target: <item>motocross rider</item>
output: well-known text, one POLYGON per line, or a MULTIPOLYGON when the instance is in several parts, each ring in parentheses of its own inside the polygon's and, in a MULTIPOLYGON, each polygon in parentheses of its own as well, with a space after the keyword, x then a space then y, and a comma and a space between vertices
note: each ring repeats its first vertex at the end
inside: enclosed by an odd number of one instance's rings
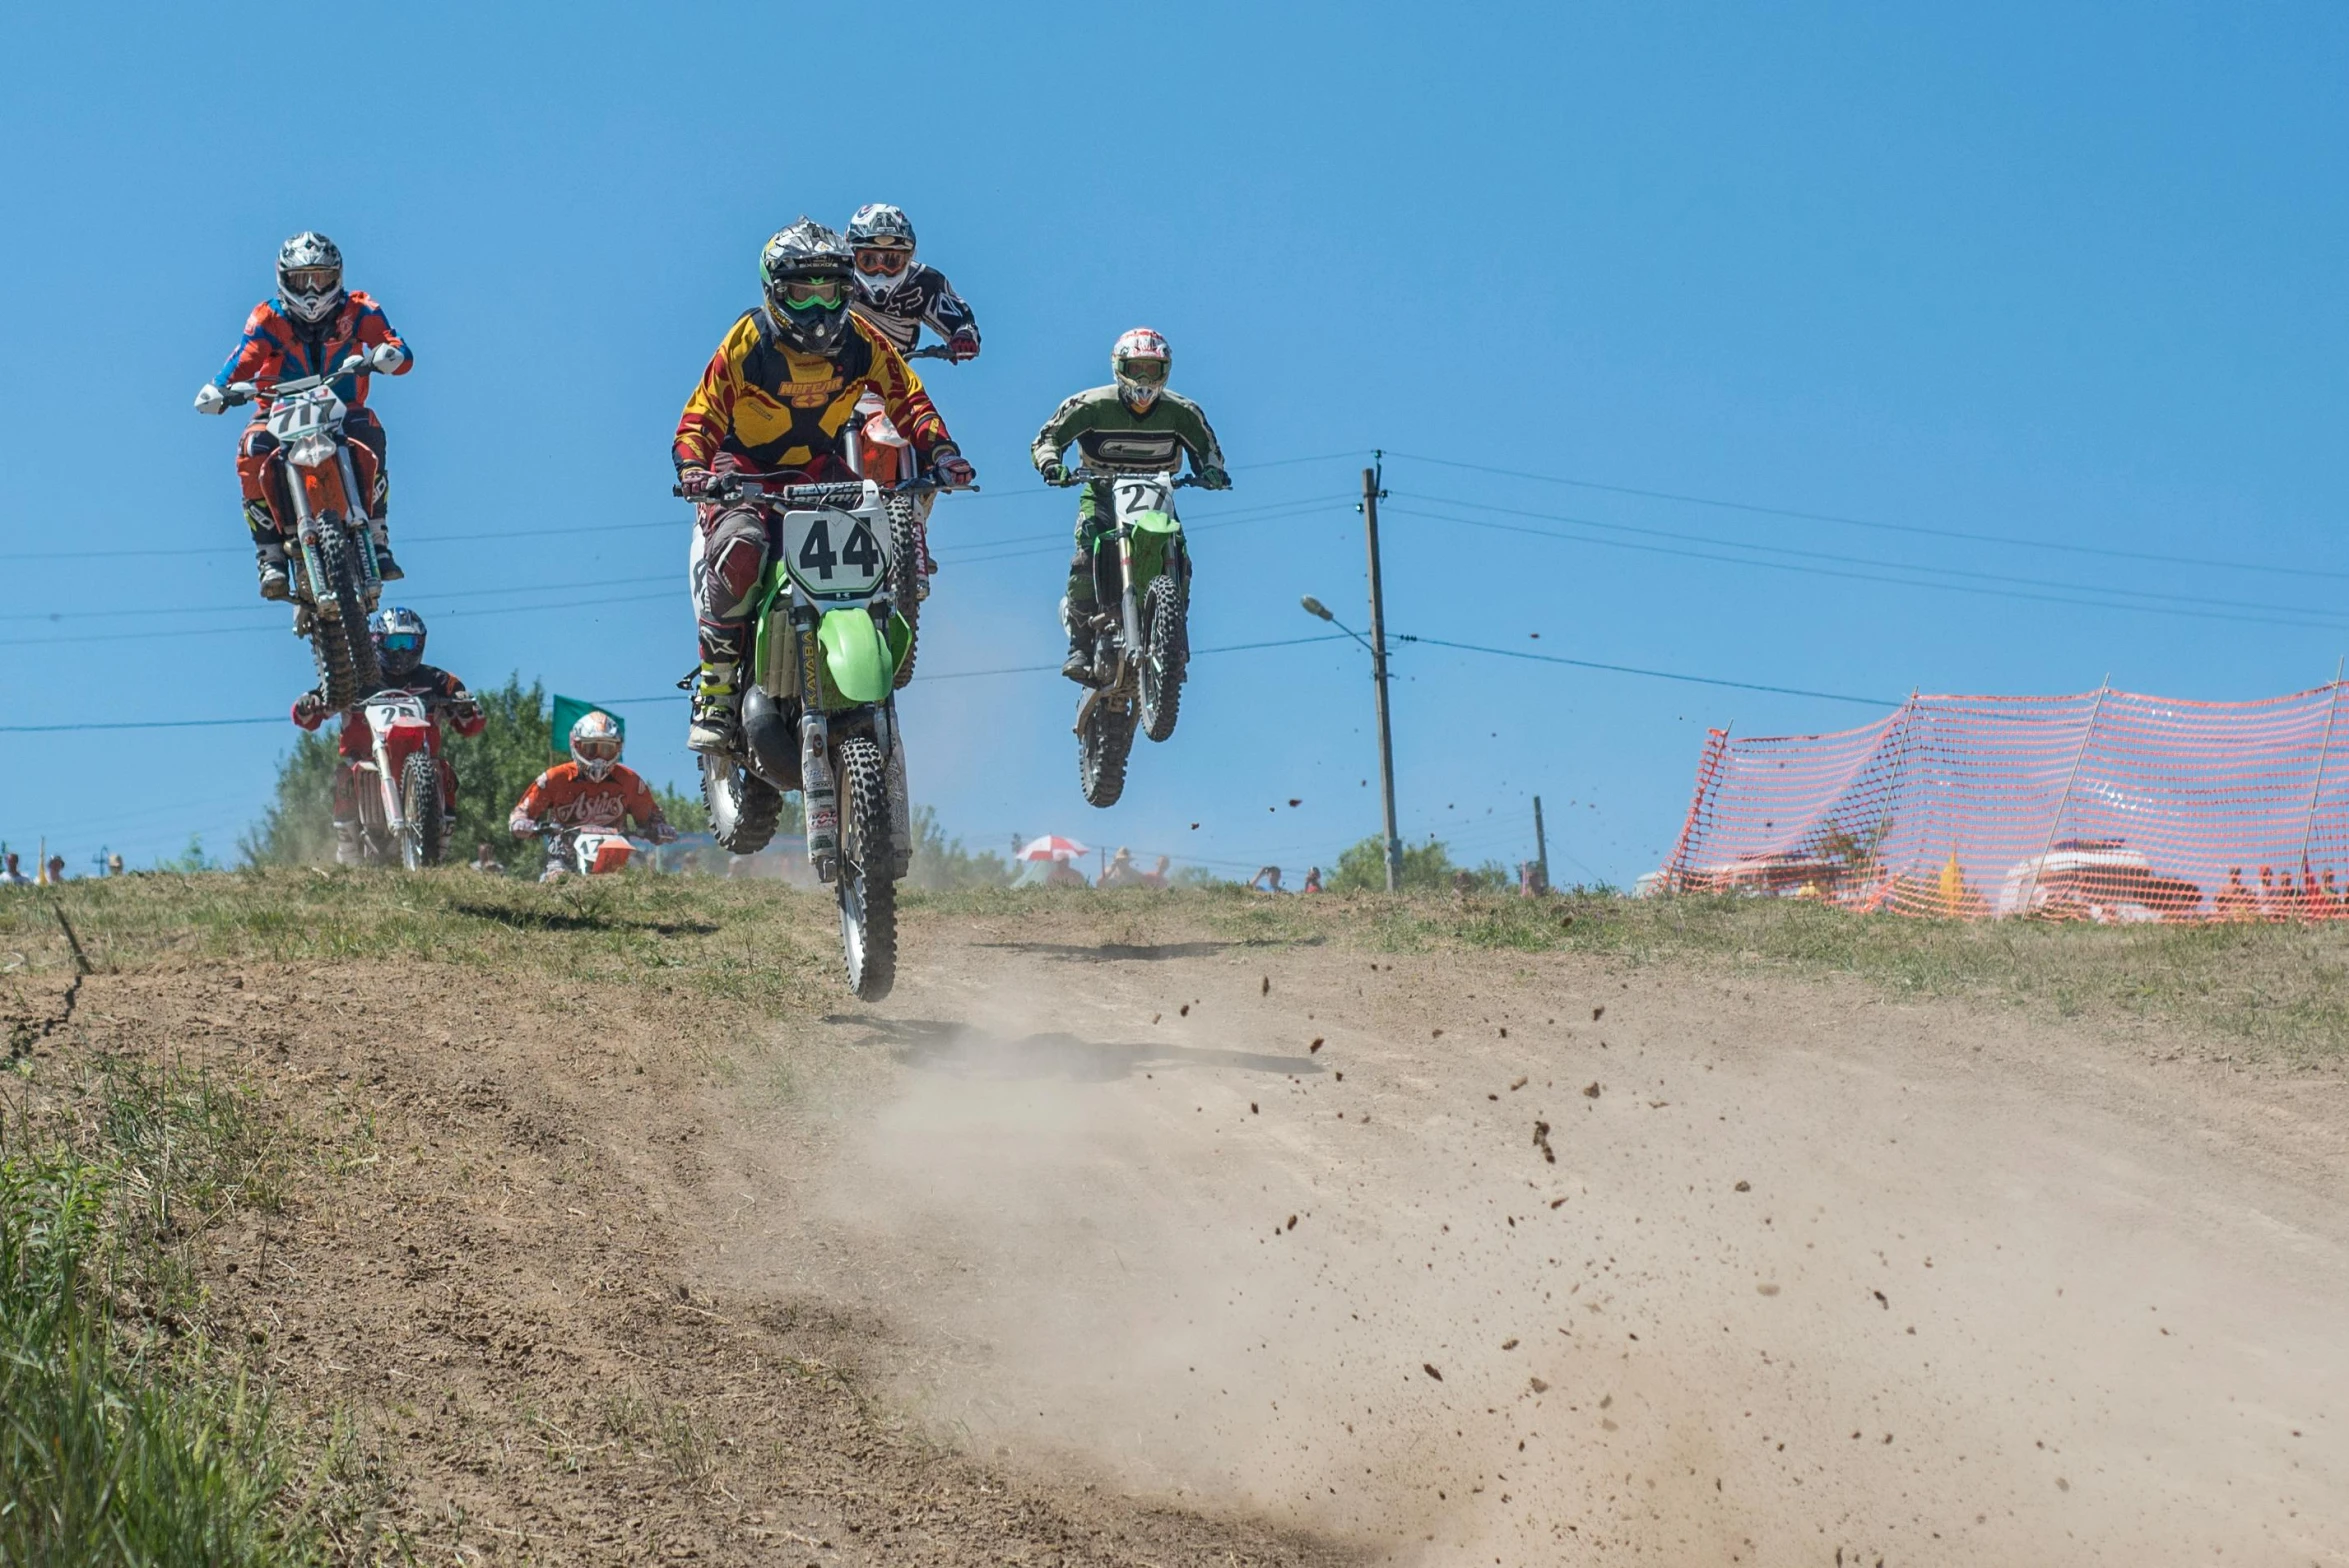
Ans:
MULTIPOLYGON (((460 735, 471 737, 482 732, 487 719, 462 681, 448 671, 422 662, 428 632, 420 614, 402 607, 385 607, 370 617, 369 627, 384 681, 375 691, 403 691, 425 699, 433 724, 440 725, 444 708, 460 735)), ((359 764, 373 761, 373 735, 361 704, 343 711, 337 750, 340 760, 332 783, 332 816, 338 865, 358 865, 363 857, 357 793, 359 764)), ((321 688, 298 697, 291 709, 292 720, 304 730, 315 732, 331 712, 321 688)), ((457 782, 454 766, 444 756, 441 768, 444 810, 455 812, 457 782)))
MULTIPOLYGON (((1201 486, 1221 490, 1231 485, 1217 439, 1198 404, 1167 389, 1172 355, 1164 336, 1149 327, 1138 327, 1123 334, 1112 348, 1113 383, 1075 394, 1065 401, 1040 430, 1031 448, 1031 460, 1049 485, 1069 484, 1066 456, 1072 442, 1078 450, 1078 466, 1173 472, 1185 453, 1201 486)), ((1093 659, 1093 620, 1108 584, 1097 586, 1097 572, 1116 558, 1098 548, 1111 529, 1114 513, 1107 483, 1099 480, 1086 484, 1079 501, 1075 545, 1060 613, 1071 644, 1061 673, 1075 682, 1091 684, 1093 659)))
POLYGON ((571 761, 547 769, 527 788, 509 818, 509 830, 518 837, 547 834, 546 865, 541 881, 556 881, 564 872, 560 830, 573 827, 620 834, 631 817, 639 833, 658 844, 677 837, 641 776, 619 763, 624 741, 618 725, 608 714, 592 710, 574 723, 568 738, 571 761))
POLYGON ((344 290, 342 253, 326 236, 308 230, 286 241, 276 258, 277 295, 254 306, 238 345, 217 375, 198 390, 194 405, 199 413, 220 414, 228 407, 226 388, 238 380, 261 383, 252 419, 240 438, 236 463, 246 521, 256 550, 261 598, 287 600, 290 590, 280 517, 292 519, 290 504, 280 510, 270 491, 283 485, 282 467, 270 472, 279 443, 266 429, 270 383, 319 375, 358 353, 367 363, 337 389, 347 407, 343 426, 365 498, 382 577, 392 581, 405 575, 389 551, 386 522, 388 486, 383 425, 366 405, 371 373, 404 375, 412 364, 412 352, 368 294, 344 290))
POLYGON ((925 324, 943 340, 950 361, 958 363, 977 357, 981 347, 973 312, 938 269, 916 261, 915 233, 905 213, 894 205, 875 203, 860 207, 851 219, 844 236, 852 255, 857 293, 850 305, 857 315, 879 329, 901 353, 913 351, 925 324))
POLYGON ((849 308, 855 268, 840 235, 804 217, 769 240, 761 258, 763 303, 740 317, 718 347, 682 412, 671 450, 682 492, 698 501, 699 540, 693 575, 701 657, 687 744, 697 752, 726 752, 733 746, 748 614, 767 560, 767 515, 756 503, 724 504, 709 498, 720 477, 738 474, 780 478, 787 483, 853 480, 844 457, 844 435, 859 399, 867 390, 879 394, 887 417, 911 442, 918 460, 949 486, 968 486, 975 477, 915 374, 884 333, 849 308))

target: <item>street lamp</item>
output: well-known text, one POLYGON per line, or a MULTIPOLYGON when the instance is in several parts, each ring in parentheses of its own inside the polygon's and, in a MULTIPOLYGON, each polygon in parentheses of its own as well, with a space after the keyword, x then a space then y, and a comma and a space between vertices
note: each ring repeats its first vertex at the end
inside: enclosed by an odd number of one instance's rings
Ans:
POLYGON ((1304 611, 1338 628, 1371 653, 1378 694, 1377 708, 1384 821, 1384 857, 1388 892, 1398 892, 1400 877, 1400 845, 1397 832, 1393 777, 1391 733, 1386 692, 1386 671, 1382 645, 1365 639, 1340 620, 1318 599, 1308 594, 1300 600, 1304 611))

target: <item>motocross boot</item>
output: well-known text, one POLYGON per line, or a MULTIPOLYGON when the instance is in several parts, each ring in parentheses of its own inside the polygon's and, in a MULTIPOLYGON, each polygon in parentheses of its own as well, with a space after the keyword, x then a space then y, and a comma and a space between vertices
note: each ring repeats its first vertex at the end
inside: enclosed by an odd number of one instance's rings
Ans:
POLYGON ((1061 618, 1069 639, 1069 650, 1061 672, 1066 679, 1088 686, 1094 684, 1093 671, 1095 640, 1090 627, 1091 607, 1081 607, 1065 597, 1061 606, 1061 618))
POLYGON ((383 581, 388 582, 403 579, 405 573, 393 556, 388 545, 388 527, 385 518, 379 514, 370 517, 370 533, 374 546, 379 572, 383 581))
POLYGON ((245 518, 255 546, 260 595, 264 600, 284 601, 290 598, 290 582, 285 551, 270 510, 264 501, 253 500, 245 502, 245 518))
POLYGON ((735 751, 738 732, 738 677, 743 653, 744 629, 738 626, 704 622, 698 627, 701 658, 699 677, 693 695, 687 747, 696 753, 726 755, 735 751))
POLYGON ((336 845, 335 852, 335 864, 343 866, 359 866, 363 861, 360 823, 354 820, 336 819, 333 824, 336 845))

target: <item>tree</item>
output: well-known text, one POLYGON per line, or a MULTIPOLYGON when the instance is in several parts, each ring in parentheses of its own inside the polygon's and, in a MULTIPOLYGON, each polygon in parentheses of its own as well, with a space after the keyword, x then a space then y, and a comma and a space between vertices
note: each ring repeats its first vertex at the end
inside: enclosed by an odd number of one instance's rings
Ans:
MULTIPOLYGON (((1422 845, 1402 844, 1400 886, 1403 891, 1451 891, 1464 871, 1477 891, 1495 891, 1509 886, 1513 880, 1505 868, 1491 861, 1472 870, 1456 864, 1441 841, 1432 837, 1422 845)), ((1384 891, 1386 883, 1384 838, 1373 834, 1344 850, 1325 885, 1332 891, 1384 891)))
POLYGON ((932 890, 1007 886, 1013 879, 1016 869, 993 851, 970 851, 959 838, 951 837, 939 827, 934 809, 923 805, 912 812, 913 854, 907 880, 915 887, 932 890))

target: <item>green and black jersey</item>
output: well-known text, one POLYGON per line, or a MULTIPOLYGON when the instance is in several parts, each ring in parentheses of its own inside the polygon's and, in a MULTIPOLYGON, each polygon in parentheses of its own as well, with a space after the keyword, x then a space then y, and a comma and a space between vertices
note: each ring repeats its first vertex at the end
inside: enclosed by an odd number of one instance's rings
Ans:
POLYGON ((1187 450, 1193 472, 1225 466, 1219 444, 1199 405, 1176 393, 1162 390, 1147 411, 1137 414, 1125 404, 1115 383, 1083 391, 1068 398, 1045 424, 1032 445, 1031 458, 1040 471, 1053 461, 1068 463, 1067 450, 1073 443, 1086 466, 1174 471, 1187 450))

